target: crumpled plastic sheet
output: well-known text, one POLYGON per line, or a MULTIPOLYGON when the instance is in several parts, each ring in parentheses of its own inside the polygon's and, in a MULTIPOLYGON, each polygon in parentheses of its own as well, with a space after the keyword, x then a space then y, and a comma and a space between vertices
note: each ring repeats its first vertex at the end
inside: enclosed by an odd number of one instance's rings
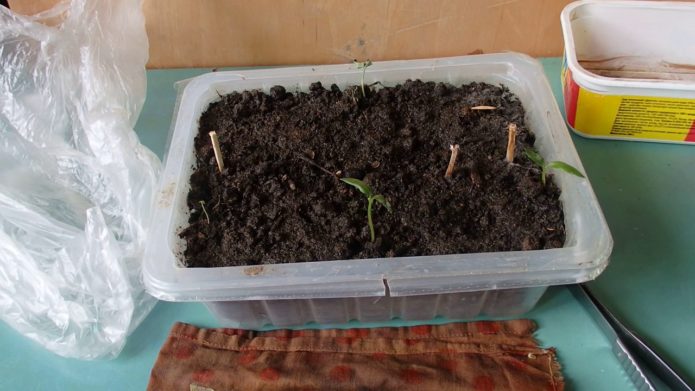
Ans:
POLYGON ((148 46, 140 0, 74 0, 61 3, 49 11, 30 17, 20 16, 0 6, 0 184, 0 318, 21 333, 59 355, 84 359, 113 358, 122 350, 128 334, 145 318, 156 301, 145 292, 141 277, 141 264, 151 206, 161 165, 156 156, 140 143, 133 129, 145 99, 148 46))

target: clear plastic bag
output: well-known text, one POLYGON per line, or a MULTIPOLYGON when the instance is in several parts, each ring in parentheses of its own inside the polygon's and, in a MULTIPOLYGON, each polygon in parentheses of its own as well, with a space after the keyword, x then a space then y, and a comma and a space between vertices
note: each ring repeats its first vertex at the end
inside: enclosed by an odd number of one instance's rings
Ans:
POLYGON ((156 300, 145 293, 141 278, 141 263, 150 208, 161 166, 157 156, 140 144, 133 128, 145 98, 148 46, 140 0, 97 1, 75 0, 62 3, 47 12, 31 17, 20 16, 0 6, 0 185, 0 318, 20 332, 59 355, 84 359, 113 358, 122 350, 127 336, 151 310, 156 300))

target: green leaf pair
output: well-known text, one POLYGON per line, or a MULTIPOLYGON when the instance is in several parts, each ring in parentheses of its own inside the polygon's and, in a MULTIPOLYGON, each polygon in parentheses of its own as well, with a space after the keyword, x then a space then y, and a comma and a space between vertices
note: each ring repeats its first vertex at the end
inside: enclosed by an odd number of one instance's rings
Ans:
POLYGON ((386 200, 384 196, 379 194, 375 194, 369 185, 363 181, 355 178, 341 178, 340 180, 354 187, 367 197, 368 203, 367 214, 368 220, 368 224, 370 231, 371 241, 375 242, 375 231, 372 218, 372 208, 375 201, 385 207, 390 213, 392 210, 390 203, 386 200))
POLYGON ((578 170, 574 167, 562 161, 558 161, 546 162, 542 156, 535 150, 527 147, 524 151, 525 155, 535 164, 541 169, 541 182, 545 187, 546 181, 546 177, 550 169, 556 169, 574 175, 578 177, 585 178, 585 176, 578 170))

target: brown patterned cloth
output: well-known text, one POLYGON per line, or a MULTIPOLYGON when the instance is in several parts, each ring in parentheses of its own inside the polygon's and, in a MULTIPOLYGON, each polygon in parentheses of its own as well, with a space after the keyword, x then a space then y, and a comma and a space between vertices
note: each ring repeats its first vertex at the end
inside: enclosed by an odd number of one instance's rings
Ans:
POLYGON ((530 319, 495 322, 477 322, 415 327, 335 330, 283 330, 264 332, 230 329, 202 329, 183 323, 175 323, 152 370, 148 390, 226 391, 245 390, 469 390, 481 391, 504 390, 563 390, 564 384, 554 350, 539 348, 532 335, 537 326, 530 319))

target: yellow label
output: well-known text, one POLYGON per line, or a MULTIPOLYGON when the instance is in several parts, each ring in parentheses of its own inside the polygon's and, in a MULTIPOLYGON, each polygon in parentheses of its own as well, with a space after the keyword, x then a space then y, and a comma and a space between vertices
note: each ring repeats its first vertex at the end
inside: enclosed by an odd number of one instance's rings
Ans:
POLYGON ((695 124, 695 99, 653 97, 602 95, 580 88, 577 103, 575 129, 596 136, 612 136, 630 138, 641 138, 674 141, 685 141, 689 134, 693 132, 695 124))

